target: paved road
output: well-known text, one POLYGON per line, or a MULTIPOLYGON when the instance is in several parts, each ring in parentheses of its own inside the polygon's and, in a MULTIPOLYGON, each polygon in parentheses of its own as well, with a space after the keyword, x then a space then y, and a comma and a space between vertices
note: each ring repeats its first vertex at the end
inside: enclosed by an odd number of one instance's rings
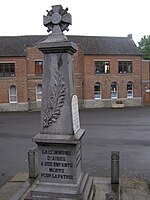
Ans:
MULTIPOLYGON (((83 145, 82 151, 83 155, 83 169, 91 175, 94 176, 110 176, 110 156, 112 150, 120 150, 120 172, 121 176, 127 175, 128 176, 136 176, 144 178, 148 181, 150 180, 150 107, 140 107, 138 108, 110 109, 86 109, 80 111, 80 119, 82 128, 86 129, 86 134, 83 139, 82 145, 83 145)), ((29 147, 35 146, 31 138, 39 132, 40 128, 40 112, 19 112, 15 113, 0 113, 0 187, 10 178, 20 171, 28 171, 27 154, 29 147)))

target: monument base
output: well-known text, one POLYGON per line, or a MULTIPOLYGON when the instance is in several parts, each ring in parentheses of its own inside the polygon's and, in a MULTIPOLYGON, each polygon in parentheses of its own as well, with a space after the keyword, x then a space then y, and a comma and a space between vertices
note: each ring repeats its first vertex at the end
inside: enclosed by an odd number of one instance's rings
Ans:
POLYGON ((93 198, 94 191, 93 180, 88 174, 84 174, 83 176, 82 174, 82 179, 79 185, 73 184, 67 184, 69 185, 64 184, 42 183, 38 182, 35 187, 31 192, 29 196, 25 199, 28 200, 92 200, 93 198))
POLYGON ((81 169, 82 163, 81 141, 84 134, 86 130, 80 129, 76 134, 72 135, 62 135, 40 134, 36 135, 33 139, 36 143, 38 147, 38 165, 39 171, 38 180, 35 186, 31 191, 29 196, 25 200, 50 200, 48 199, 57 200, 91 200, 93 196, 94 191, 93 186, 93 180, 88 174, 84 174, 81 169))

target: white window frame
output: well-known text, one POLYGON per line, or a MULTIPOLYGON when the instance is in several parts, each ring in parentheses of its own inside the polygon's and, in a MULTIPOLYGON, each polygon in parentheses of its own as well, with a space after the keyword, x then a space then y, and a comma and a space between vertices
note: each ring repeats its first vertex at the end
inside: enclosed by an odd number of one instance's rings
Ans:
POLYGON ((127 98, 133 98, 133 83, 132 82, 128 82, 127 85, 127 98), (132 85, 132 89, 130 90, 128 90, 128 84, 131 84, 132 85), (131 93, 131 95, 128 94, 131 93))
POLYGON ((42 101, 42 90, 39 92, 38 93, 38 88, 40 85, 42 89, 42 85, 43 84, 38 84, 36 87, 36 101, 42 101), (41 98, 38 97, 41 96, 41 98))
POLYGON ((11 85, 9 88, 9 103, 17 103, 17 89, 15 85, 11 85), (11 94, 11 87, 14 87, 15 89, 15 94, 11 94), (14 99, 16 100, 11 100, 14 99))
POLYGON ((118 97, 118 83, 116 82, 112 82, 111 85, 111 99, 117 99, 118 97), (116 90, 115 87, 112 91, 112 84, 116 84, 116 90), (113 94, 115 95, 112 95, 113 94))
POLYGON ((94 86, 94 99, 97 100, 101 99, 102 98, 101 89, 101 83, 100 82, 96 82, 94 86), (100 90, 95 90, 96 83, 97 84, 99 84, 100 90), (96 97, 96 92, 98 96, 99 95, 100 96, 96 97))

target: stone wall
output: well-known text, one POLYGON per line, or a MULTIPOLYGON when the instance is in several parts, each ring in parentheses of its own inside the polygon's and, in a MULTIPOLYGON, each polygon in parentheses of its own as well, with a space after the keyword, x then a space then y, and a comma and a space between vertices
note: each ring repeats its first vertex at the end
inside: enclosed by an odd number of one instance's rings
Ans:
POLYGON ((4 103, 0 104, 0 112, 16 111, 28 111, 28 103, 26 102, 22 103, 4 103))
MULTIPOLYGON (((142 98, 140 97, 136 97, 138 98, 133 98, 125 99, 125 98, 113 100, 109 99, 94 100, 96 99, 85 100, 79 99, 78 104, 79 102, 79 108, 111 108, 113 103, 115 103, 115 101, 120 100, 122 101, 125 107, 142 106, 142 98)), ((41 109, 41 102, 39 101, 31 101, 33 102, 15 103, 6 103, 0 104, 0 112, 15 111, 40 111, 41 109)))
POLYGON ((125 107, 137 106, 141 106, 142 104, 142 99, 141 97, 138 97, 134 98, 130 98, 126 99, 128 98, 112 99, 114 100, 108 99, 104 99, 98 100, 92 99, 88 100, 84 100, 84 108, 108 108, 112 107, 112 104, 116 102, 114 101, 120 100, 122 101, 125 107))
POLYGON ((35 101, 30 103, 29 102, 17 103, 4 103, 0 104, 0 112, 4 112, 15 111, 40 111, 41 109, 41 102, 39 101, 35 101))

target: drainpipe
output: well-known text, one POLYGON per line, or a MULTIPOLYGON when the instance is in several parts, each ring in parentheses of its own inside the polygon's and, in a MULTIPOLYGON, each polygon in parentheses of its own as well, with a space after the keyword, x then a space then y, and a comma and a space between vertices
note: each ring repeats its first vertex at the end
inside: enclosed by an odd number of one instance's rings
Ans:
MULTIPOLYGON (((149 62, 149 81, 148 79, 149 83, 149 85, 148 83, 149 87, 148 89, 150 89, 150 59, 149 62)), ((149 94, 149 103, 148 103, 150 106, 150 91, 149 94)))
POLYGON ((141 78, 140 76, 141 82, 141 98, 142 98, 141 102, 141 106, 144 106, 143 100, 144 96, 144 92, 146 91, 143 91, 143 76, 142 72, 143 74, 142 65, 142 56, 141 59, 140 68, 141 74, 141 78))

